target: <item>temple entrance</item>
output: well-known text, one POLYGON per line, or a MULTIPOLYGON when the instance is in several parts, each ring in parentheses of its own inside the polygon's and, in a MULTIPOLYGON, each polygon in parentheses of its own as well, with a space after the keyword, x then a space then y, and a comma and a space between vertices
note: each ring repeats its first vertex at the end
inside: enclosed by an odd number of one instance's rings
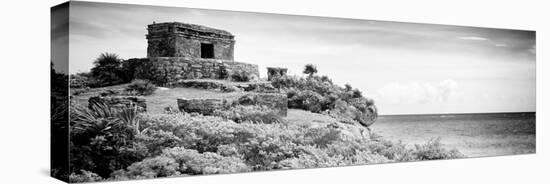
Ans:
POLYGON ((201 58, 214 58, 214 45, 210 43, 201 43, 201 58))

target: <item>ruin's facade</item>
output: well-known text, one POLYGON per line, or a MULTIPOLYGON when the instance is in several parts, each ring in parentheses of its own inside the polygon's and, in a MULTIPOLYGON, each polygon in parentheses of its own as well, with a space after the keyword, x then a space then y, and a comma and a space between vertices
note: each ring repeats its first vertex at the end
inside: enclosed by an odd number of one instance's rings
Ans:
POLYGON ((216 29, 198 25, 175 22, 171 23, 155 23, 147 26, 148 33, 146 37, 148 41, 147 57, 185 57, 211 59, 232 60, 234 59, 233 54, 235 41, 234 39, 234 35, 224 30, 216 29))
POLYGON ((147 79, 161 85, 171 85, 183 80, 190 79, 200 79, 204 78, 213 79, 229 79, 233 74, 244 75, 253 80, 259 78, 259 72, 258 65, 234 61, 234 54, 235 36, 227 31, 198 25, 175 22, 168 23, 155 23, 148 25, 146 38, 148 43, 147 54, 147 58, 134 59, 137 67, 135 74, 137 78, 147 79))

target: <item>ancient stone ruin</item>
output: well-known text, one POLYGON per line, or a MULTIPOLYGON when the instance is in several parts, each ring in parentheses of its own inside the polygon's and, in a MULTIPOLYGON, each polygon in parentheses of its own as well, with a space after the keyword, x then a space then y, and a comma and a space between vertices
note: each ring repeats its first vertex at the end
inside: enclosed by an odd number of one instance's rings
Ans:
POLYGON ((155 23, 148 26, 148 33, 146 37, 148 41, 147 57, 180 57, 199 58, 210 59, 233 60, 233 53, 235 41, 232 34, 223 30, 206 27, 204 26, 174 22, 172 23, 155 23))
POLYGON ((234 61, 234 47, 235 43, 234 36, 230 33, 226 31, 198 25, 175 22, 168 23, 154 23, 148 26, 148 33, 146 37, 148 41, 147 58, 133 59, 132 60, 136 67, 135 74, 136 78, 147 79, 159 85, 168 86, 176 82, 187 79, 229 79, 235 75, 245 76, 250 79, 255 80, 259 78, 259 74, 258 65, 245 63, 234 61))
MULTIPOLYGON (((226 31, 198 25, 175 22, 168 23, 155 23, 148 25, 146 38, 148 42, 147 58, 130 59, 129 63, 133 66, 135 78, 148 80, 161 86, 178 87, 191 87, 205 89, 215 89, 225 92, 233 92, 237 91, 245 93, 237 99, 218 99, 214 98, 204 99, 192 99, 180 98, 176 100, 180 111, 199 113, 210 116, 214 111, 227 109, 235 105, 253 105, 264 106, 274 110, 279 116, 286 116, 288 108, 286 94, 280 94, 268 81, 253 81, 259 78, 258 65, 234 61, 234 54, 235 36, 226 31), (228 84, 224 81, 206 80, 194 80, 198 79, 217 79, 230 80, 233 75, 245 76, 254 82, 240 82, 236 84, 228 84)), ((121 107, 136 106, 142 111, 146 111, 145 99, 134 97, 93 97, 89 99, 90 103, 102 102, 121 107)), ((268 67, 268 79, 270 80, 276 77, 285 76, 287 72, 286 68, 268 67)))
POLYGON ((237 99, 206 98, 199 98, 193 99, 181 98, 177 99, 178 109, 185 112, 191 112, 199 113, 205 115, 209 115, 213 114, 217 110, 225 110, 230 108, 236 105, 241 105, 245 106, 252 105, 263 106, 273 110, 280 116, 286 116, 288 109, 288 100, 285 94, 275 93, 249 93, 241 96, 237 99))

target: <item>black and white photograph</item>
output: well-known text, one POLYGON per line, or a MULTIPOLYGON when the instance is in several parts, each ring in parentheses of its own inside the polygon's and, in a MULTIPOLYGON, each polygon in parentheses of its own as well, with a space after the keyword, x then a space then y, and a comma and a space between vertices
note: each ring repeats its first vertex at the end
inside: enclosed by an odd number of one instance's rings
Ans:
POLYGON ((70 183, 150 179, 157 178, 364 165, 531 154, 536 154, 536 104, 536 30, 493 28, 280 14, 173 7, 72 1, 51 7, 51 177, 70 183))

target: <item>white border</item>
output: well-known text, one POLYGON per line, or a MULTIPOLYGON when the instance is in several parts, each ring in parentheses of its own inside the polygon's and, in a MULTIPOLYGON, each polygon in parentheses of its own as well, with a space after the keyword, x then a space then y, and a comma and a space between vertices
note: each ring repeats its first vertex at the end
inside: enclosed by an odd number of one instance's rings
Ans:
MULTIPOLYGON (((119 183, 207 183, 242 184, 318 183, 468 183, 541 183, 549 180, 545 174, 549 171, 548 128, 548 99, 542 94, 549 94, 548 87, 548 67, 544 62, 548 61, 547 48, 549 28, 548 20, 542 17, 549 17, 545 1, 527 0, 483 0, 455 0, 451 1, 431 0, 386 0, 382 1, 350 0, 327 1, 313 0, 198 0, 194 1, 168 0, 159 1, 149 0, 103 0, 99 2, 110 2, 248 11, 366 19, 488 27, 537 30, 537 154, 516 156, 389 164, 319 169, 251 173, 133 181, 119 183)), ((48 177, 49 161, 49 111, 49 64, 49 8, 64 1, 56 0, 12 1, 2 1, 1 9, 2 17, 2 66, 1 78, 2 116, 0 163, 0 183, 63 183, 48 177)))

